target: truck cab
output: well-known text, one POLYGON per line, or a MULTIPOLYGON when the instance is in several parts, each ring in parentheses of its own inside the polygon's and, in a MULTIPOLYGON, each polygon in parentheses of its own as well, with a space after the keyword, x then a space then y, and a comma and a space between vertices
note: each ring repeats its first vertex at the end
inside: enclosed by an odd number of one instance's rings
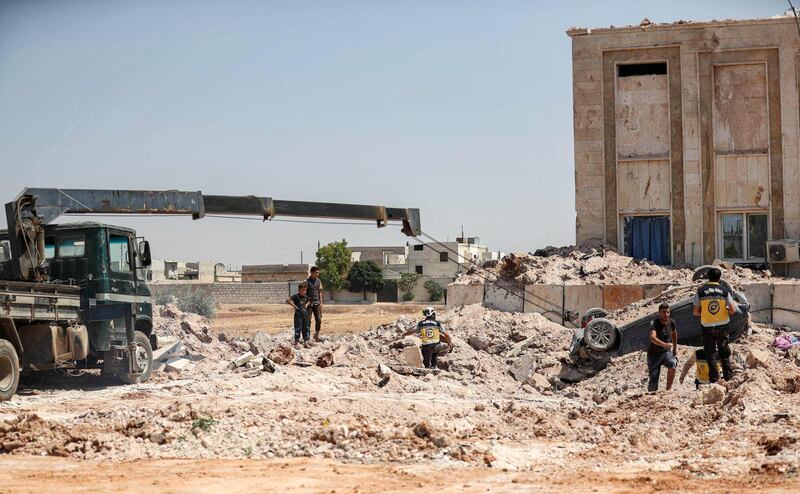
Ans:
MULTIPOLYGON (((146 242, 136 236, 135 231, 129 228, 93 222, 45 225, 45 257, 49 283, 78 285, 80 289, 82 315, 87 309, 106 304, 131 304, 135 318, 135 329, 147 336, 154 349, 157 343, 152 331, 152 308, 151 295, 146 283, 146 266, 149 262, 149 248, 146 242)), ((121 347, 127 343, 124 324, 117 321, 84 321, 79 319, 79 324, 85 324, 88 330, 91 353, 99 358, 114 347, 121 347)), ((11 280, 13 275, 7 229, 0 232, 0 279, 11 280)))

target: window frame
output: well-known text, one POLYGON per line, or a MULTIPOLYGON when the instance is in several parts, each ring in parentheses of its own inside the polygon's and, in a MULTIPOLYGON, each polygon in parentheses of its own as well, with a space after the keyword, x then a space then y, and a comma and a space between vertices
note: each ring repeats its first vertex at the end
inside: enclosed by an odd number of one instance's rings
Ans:
POLYGON ((54 257, 62 258, 67 259, 73 258, 82 257, 86 255, 86 240, 85 235, 81 234, 70 234, 57 238, 56 241, 57 248, 56 253, 54 257), (62 243, 66 240, 70 240, 73 239, 78 239, 83 242, 83 251, 79 254, 66 255, 62 254, 62 243))
POLYGON ((422 275, 424 274, 424 270, 422 265, 415 265, 415 274, 422 275))
POLYGON ((444 251, 443 251, 439 253, 439 261, 442 262, 449 262, 449 256, 448 252, 444 251))
POLYGON ((749 221, 749 217, 757 215, 765 216, 767 225, 766 240, 771 239, 771 231, 770 210, 718 210, 716 223, 717 233, 717 255, 720 259, 742 264, 753 264, 766 262, 766 257, 749 257, 750 248, 749 241, 750 232, 749 221), (742 244, 742 248, 743 258, 737 258, 725 257, 724 252, 724 245, 725 239, 723 223, 723 215, 740 215, 743 221, 742 244))
POLYGON ((108 244, 108 266, 111 273, 122 275, 129 275, 133 276, 136 270, 135 265, 131 251, 131 240, 130 236, 124 233, 108 232, 107 240, 108 244), (112 253, 111 243, 112 237, 125 237, 128 248, 128 270, 117 270, 113 268, 112 258, 111 251, 112 253))
POLYGON ((423 251, 424 249, 424 244, 416 244, 414 245, 413 246, 413 250, 416 251, 423 251))

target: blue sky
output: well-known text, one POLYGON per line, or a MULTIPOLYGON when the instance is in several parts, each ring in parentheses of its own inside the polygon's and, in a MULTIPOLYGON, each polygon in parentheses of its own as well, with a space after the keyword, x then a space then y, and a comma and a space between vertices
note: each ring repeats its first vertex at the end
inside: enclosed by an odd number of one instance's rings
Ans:
MULTIPOLYGON (((595 27, 636 24, 645 16, 656 22, 773 16, 789 7, 782 1, 730 1, 415 2, 73 1, 1 1, 0 8, 0 199, 7 203, 24 187, 169 189, 198 190, 212 194, 259 195, 282 199, 359 203, 421 208, 424 231, 440 239, 455 238, 463 224, 467 236, 478 236, 494 250, 529 251, 550 244, 574 243, 574 210, 570 39, 564 33, 570 26, 595 27)), ((351 245, 400 245, 407 239, 395 228, 248 222, 207 218, 198 222, 183 218, 112 218, 105 221, 133 227, 150 239, 155 257, 216 260, 231 264, 295 262, 313 260, 316 244, 346 238, 351 245)))

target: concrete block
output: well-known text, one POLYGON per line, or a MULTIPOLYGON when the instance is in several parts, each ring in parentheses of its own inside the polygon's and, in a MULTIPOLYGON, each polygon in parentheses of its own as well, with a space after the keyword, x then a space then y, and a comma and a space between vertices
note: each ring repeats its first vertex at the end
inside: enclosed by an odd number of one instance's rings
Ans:
POLYGON ((787 326, 796 331, 800 331, 800 284, 774 284, 773 309, 772 315, 774 324, 781 326, 787 326), (791 311, 782 310, 778 308, 790 309, 791 311))
POLYGON ((256 357, 256 355, 249 351, 242 354, 238 357, 234 359, 232 363, 236 367, 240 367, 244 365, 248 362, 256 357))
POLYGON ((751 283, 742 285, 742 291, 747 298, 750 304, 751 316, 753 322, 764 323, 772 323, 772 285, 768 283, 751 283))
POLYGON ((191 360, 184 358, 175 358, 166 362, 165 365, 164 370, 168 372, 181 372, 192 368, 196 365, 191 360))
POLYGON ((422 356, 419 347, 415 346, 405 347, 402 351, 404 359, 408 366, 416 368, 423 368, 422 356))
POLYGON ((168 343, 162 346, 158 349, 153 351, 153 362, 165 362, 179 355, 183 350, 183 346, 181 341, 176 341, 174 342, 168 343))
POLYGON ((607 285, 603 287, 603 307, 607 310, 615 310, 627 306, 634 302, 641 300, 644 296, 644 288, 640 285, 607 285))

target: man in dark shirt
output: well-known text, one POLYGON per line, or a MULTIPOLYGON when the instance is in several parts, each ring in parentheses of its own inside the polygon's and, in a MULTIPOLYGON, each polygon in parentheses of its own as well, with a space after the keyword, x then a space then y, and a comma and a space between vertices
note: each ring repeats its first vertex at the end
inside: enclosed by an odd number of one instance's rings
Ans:
POLYGON ((309 309, 309 325, 312 314, 315 321, 315 333, 314 338, 318 343, 320 340, 320 333, 322 322, 322 310, 323 288, 319 278, 320 272, 320 268, 316 266, 312 266, 310 270, 310 275, 307 281, 308 289, 308 296, 311 302, 311 305, 309 309))
POLYGON ((298 287, 298 293, 287 298, 286 302, 294 308, 294 343, 296 347, 300 345, 301 334, 306 345, 309 345, 310 333, 310 327, 308 309, 310 301, 307 295, 307 287, 306 283, 301 283, 298 287))
POLYGON ((651 322, 650 330, 650 345, 647 352, 647 358, 649 378, 648 391, 652 392, 657 391, 659 382, 661 367, 662 365, 668 368, 666 389, 670 390, 673 383, 678 362, 675 356, 677 352, 677 330, 675 321, 670 318, 670 306, 663 302, 659 307, 659 318, 651 322))

